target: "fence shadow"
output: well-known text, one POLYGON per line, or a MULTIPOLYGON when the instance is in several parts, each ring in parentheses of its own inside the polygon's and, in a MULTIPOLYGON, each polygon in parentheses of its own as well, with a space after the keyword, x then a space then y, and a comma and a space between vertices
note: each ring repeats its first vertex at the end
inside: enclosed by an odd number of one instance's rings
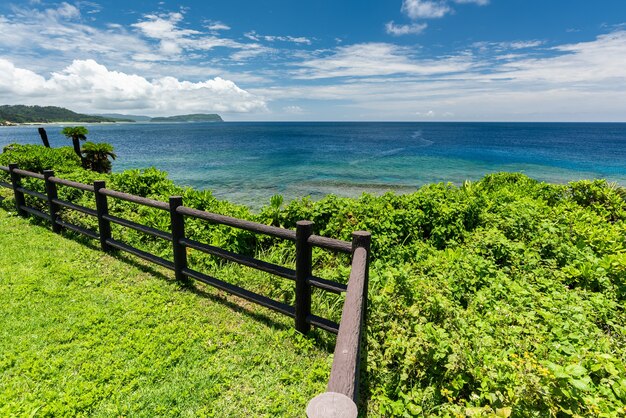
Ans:
MULTIPOLYGON (((180 290, 192 293, 200 297, 225 306, 234 311, 242 314, 249 318, 266 325, 274 329, 285 330, 292 328, 292 326, 286 324, 275 320, 268 315, 259 312, 246 307, 243 303, 250 303, 241 298, 242 304, 228 299, 225 292, 217 290, 213 290, 207 285, 207 290, 202 289, 195 283, 191 281, 180 283, 173 277, 148 264, 143 260, 134 258, 126 255, 120 251, 112 251, 109 255, 130 265, 137 268, 143 272, 151 275, 167 282, 179 285, 180 290)), ((95 250, 100 248, 92 244, 91 245, 95 250)))

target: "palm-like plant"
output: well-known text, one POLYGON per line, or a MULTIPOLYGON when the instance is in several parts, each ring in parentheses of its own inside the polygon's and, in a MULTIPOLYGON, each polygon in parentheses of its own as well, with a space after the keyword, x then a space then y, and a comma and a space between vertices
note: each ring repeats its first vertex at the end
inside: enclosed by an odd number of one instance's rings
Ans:
POLYGON ((72 139, 74 151, 82 160, 81 150, 79 141, 83 141, 86 140, 88 132, 87 128, 80 126, 74 127, 66 127, 60 132, 65 136, 70 139, 72 139))
POLYGON ((99 173, 111 173, 112 164, 109 158, 115 160, 116 156, 113 146, 107 143, 101 143, 85 142, 81 151, 84 157, 85 167, 99 173))

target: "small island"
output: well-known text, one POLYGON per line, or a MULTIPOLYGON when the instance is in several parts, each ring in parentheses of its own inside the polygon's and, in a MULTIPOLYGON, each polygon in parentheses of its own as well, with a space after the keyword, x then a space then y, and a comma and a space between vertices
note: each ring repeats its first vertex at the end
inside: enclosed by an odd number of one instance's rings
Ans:
POLYGON ((150 120, 152 122, 224 122, 220 115, 216 114, 188 114, 186 115, 182 115, 166 117, 155 117, 150 120))

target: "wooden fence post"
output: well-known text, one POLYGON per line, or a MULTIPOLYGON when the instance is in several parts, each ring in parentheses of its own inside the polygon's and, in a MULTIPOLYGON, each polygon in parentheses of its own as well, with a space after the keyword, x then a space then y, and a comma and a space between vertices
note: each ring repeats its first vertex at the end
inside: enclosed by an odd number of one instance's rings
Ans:
POLYGON ((367 307, 367 298, 369 275, 369 259, 371 243, 371 233, 366 231, 354 231, 352 235, 352 254, 354 254, 355 250, 360 247, 365 249, 367 253, 365 282, 364 289, 364 320, 367 307))
POLYGON ((99 233, 101 248, 103 251, 107 252, 111 250, 110 246, 106 241, 111 238, 111 228, 110 221, 109 221, 103 217, 108 214, 108 203, 107 196, 101 193, 100 190, 105 188, 105 181, 94 181, 94 189, 99 233))
POLYGON ((367 325, 368 298, 369 278, 369 266, 371 242, 371 233, 366 231, 354 231, 352 234, 352 255, 359 248, 363 248, 366 250, 365 271, 362 300, 363 300, 361 323, 361 335, 359 343, 359 356, 360 360, 357 364, 357 368, 355 377, 354 402, 358 404, 359 388, 359 383, 361 371, 361 366, 367 366, 366 360, 362 355, 362 348, 364 348, 367 353, 367 347, 365 339, 367 338, 367 333, 366 329, 367 325))
POLYGON ((187 258, 186 247, 180 243, 181 239, 185 238, 185 228, 184 215, 178 213, 177 208, 183 205, 183 201, 182 196, 171 196, 169 199, 172 237, 173 251, 173 255, 175 270, 175 277, 178 282, 187 282, 188 280, 187 276, 182 271, 187 268, 187 258))
POLYGON ((24 217, 28 214, 21 207, 26 205, 24 193, 17 190, 21 187, 21 179, 19 175, 13 171, 18 169, 18 165, 14 163, 11 164, 9 164, 9 169, 11 181, 13 188, 16 208, 17 214, 24 217))
POLYGON ((310 221, 298 221, 296 224, 296 275, 295 298, 295 324, 296 330, 306 335, 311 329, 310 325, 307 321, 307 317, 311 314, 311 286, 307 282, 312 275, 312 247, 308 242, 309 237, 312 236, 314 223, 310 221))
POLYGON ((53 200, 58 198, 58 193, 56 184, 50 181, 50 177, 54 177, 54 171, 50 170, 44 170, 43 172, 45 184, 45 188, 47 197, 52 231, 57 233, 61 231, 61 226, 57 224, 58 212, 59 210, 58 205, 53 202, 53 200))

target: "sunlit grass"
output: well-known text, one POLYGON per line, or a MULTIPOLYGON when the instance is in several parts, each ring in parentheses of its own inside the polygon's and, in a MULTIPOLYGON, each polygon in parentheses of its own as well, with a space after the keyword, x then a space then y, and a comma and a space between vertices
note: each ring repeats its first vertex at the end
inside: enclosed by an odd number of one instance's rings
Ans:
POLYGON ((125 256, 112 257, 82 243, 62 237, 1 210, 0 219, 0 416, 301 416, 309 399, 324 390, 330 368, 331 355, 327 348, 294 332, 292 320, 219 292, 199 286, 189 289, 182 288, 167 274, 125 256))

